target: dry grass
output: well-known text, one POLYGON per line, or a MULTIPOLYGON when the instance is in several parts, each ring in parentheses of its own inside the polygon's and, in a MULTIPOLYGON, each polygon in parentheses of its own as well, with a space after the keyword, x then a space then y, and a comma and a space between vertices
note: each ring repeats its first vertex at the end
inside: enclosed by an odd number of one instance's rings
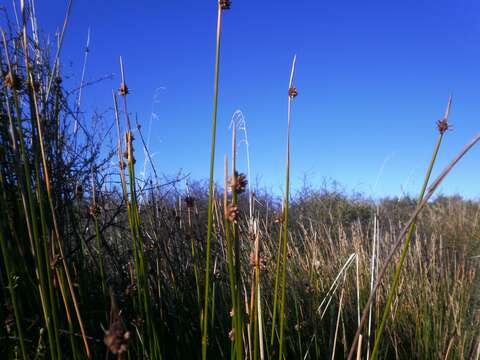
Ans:
MULTIPOLYGON (((61 49, 47 49, 39 39, 28 9, 20 8, 20 30, 3 31, 0 115, 0 300, 4 310, 0 314, 0 357, 6 359, 64 359, 105 358, 196 359, 200 358, 263 359, 342 359, 350 355, 368 359, 377 337, 379 358, 454 359, 478 359, 480 355, 479 269, 480 235, 480 203, 456 197, 431 197, 451 167, 447 168, 436 181, 427 182, 417 201, 407 197, 375 201, 359 196, 347 196, 333 186, 324 189, 306 188, 289 195, 289 168, 290 134, 288 130, 285 201, 246 185, 247 176, 236 168, 236 126, 246 132, 245 124, 233 122, 231 169, 226 165, 224 187, 214 186, 216 90, 213 111, 211 177, 208 186, 190 179, 187 187, 178 179, 160 184, 156 169, 152 179, 140 180, 135 176, 135 136, 144 142, 140 126, 132 128, 127 106, 128 92, 126 71, 122 61, 120 89, 113 92, 114 110, 108 120, 116 130, 118 142, 105 152, 100 144, 110 129, 98 128, 95 119, 86 119, 78 108, 81 94, 64 90, 58 61, 61 49), (372 336, 361 324, 367 319, 370 307, 372 336), (382 315, 386 318, 383 336, 378 331, 382 315), (407 235, 404 254, 395 251, 407 235), (362 339, 358 347, 354 342, 357 330, 362 339), (114 153, 117 166, 110 166, 114 153)), ((290 81, 288 128, 291 124, 291 103, 297 92, 290 81)), ((219 2, 219 19, 230 3, 219 2)), ((59 44, 68 23, 68 5, 64 29, 59 36, 59 44)), ((468 151, 478 140, 478 135, 463 151, 468 151)), ((219 51, 217 47, 217 84, 219 51)))

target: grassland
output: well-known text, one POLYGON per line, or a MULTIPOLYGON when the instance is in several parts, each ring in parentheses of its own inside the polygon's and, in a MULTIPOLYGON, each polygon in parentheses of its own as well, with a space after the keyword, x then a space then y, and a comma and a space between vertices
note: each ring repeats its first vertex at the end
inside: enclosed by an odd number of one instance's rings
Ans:
POLYGON ((434 167, 448 129, 452 98, 448 100, 444 117, 432 126, 432 138, 438 138, 418 196, 375 200, 361 195, 346 195, 335 186, 306 187, 293 193, 289 187, 291 138, 290 127, 295 120, 295 98, 299 92, 295 85, 295 58, 290 71, 285 97, 288 108, 286 127, 286 158, 284 199, 278 198, 249 184, 249 172, 237 169, 237 123, 232 130, 232 152, 223 158, 225 166, 224 184, 215 184, 216 128, 222 14, 231 7, 229 1, 219 1, 218 14, 214 97, 210 145, 210 179, 206 183, 183 179, 162 182, 145 146, 142 130, 128 108, 129 91, 127 86, 129 74, 120 58, 118 89, 113 90, 110 118, 117 141, 115 148, 104 150, 97 118, 85 119, 81 112, 79 90, 65 89, 61 72, 61 46, 68 23, 68 12, 55 49, 41 42, 34 13, 24 4, 18 9, 19 25, 2 28, 0 107, 0 297, 0 358, 5 359, 225 359, 479 359, 480 355, 480 202, 456 196, 435 196, 435 191, 454 166, 480 139, 477 134, 442 171, 434 167), (151 178, 139 179, 134 155, 145 150, 152 170, 151 178))

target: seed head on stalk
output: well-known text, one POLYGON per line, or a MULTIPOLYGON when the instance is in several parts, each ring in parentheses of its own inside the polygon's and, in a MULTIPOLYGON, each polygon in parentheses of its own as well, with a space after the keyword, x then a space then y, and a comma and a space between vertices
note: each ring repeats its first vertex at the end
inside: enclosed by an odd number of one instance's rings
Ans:
POLYGON ((450 124, 449 124, 447 119, 443 119, 438 121, 437 122, 437 127, 440 134, 444 134, 446 131, 451 129, 452 128, 450 124))
POLYGON ((291 99, 295 98, 298 94, 298 91, 296 87, 292 86, 290 86, 288 90, 288 94, 291 99))
POLYGON ((246 175, 242 173, 238 173, 236 170, 234 174, 231 178, 230 181, 230 187, 231 191, 235 190, 237 194, 241 194, 245 192, 246 187, 248 183, 246 175))
POLYGON ((126 329, 117 306, 116 300, 113 294, 113 290, 110 290, 111 304, 111 320, 110 326, 106 333, 104 338, 104 342, 107 347, 109 351, 120 356, 128 351, 128 343, 131 335, 129 331, 126 329))
POLYGON ((231 1, 229 0, 220 0, 219 3, 222 10, 229 10, 231 6, 231 1))
POLYGON ((213 104, 211 135, 210 162, 209 181, 207 221, 206 251, 205 266, 205 275, 204 302, 201 317, 202 335, 201 339, 202 355, 202 360, 207 360, 208 334, 208 328, 209 322, 208 320, 210 296, 210 272, 211 246, 213 222, 214 171, 216 135, 216 130, 218 103, 218 90, 220 62, 221 23, 223 10, 229 9, 231 4, 229 0, 219 0, 218 4, 217 27, 215 55, 214 85, 213 104))
POLYGON ((22 81, 20 77, 15 73, 11 71, 10 71, 5 75, 4 82, 4 86, 7 88, 19 91, 20 90, 22 89, 22 81))

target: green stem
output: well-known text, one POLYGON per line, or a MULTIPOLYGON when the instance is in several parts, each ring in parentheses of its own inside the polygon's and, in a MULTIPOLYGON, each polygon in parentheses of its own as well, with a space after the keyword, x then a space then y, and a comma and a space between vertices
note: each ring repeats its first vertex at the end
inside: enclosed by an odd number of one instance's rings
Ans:
MULTIPOLYGON (((28 359, 26 350, 25 346, 23 329, 21 323, 21 318, 14 286, 12 282, 12 278, 13 274, 10 268, 10 264, 8 256, 7 244, 4 235, 3 229, 0 229, 0 244, 7 278, 8 282, 8 287, 10 294, 12 305, 14 312, 15 319, 17 330, 19 340, 23 359, 25 360, 28 359)), ((7 209, 3 196, 4 193, 2 185, 0 201, 1 206, 0 208, 7 209)), ((3 183, 2 177, 0 177, 1 182, 3 183)), ((2 218, 4 215, 2 213, 2 218)))
MULTIPOLYGON (((410 225, 406 238, 406 241, 400 257, 399 263, 397 265, 393 280, 393 282, 389 292, 383 313, 381 322, 376 331, 375 339, 371 359, 374 360, 377 358, 378 354, 381 337, 389 314, 390 314, 391 305, 396 294, 397 289, 403 264, 407 254, 414 231, 416 222, 416 218, 410 225)), ((433 167, 436 160, 443 137, 443 133, 440 133, 428 168, 420 194, 417 201, 417 205, 421 203, 424 197, 430 178, 433 167)))
POLYGON ((294 95, 290 93, 292 86, 295 69, 296 57, 294 57, 290 79, 288 103, 288 120, 287 143, 286 168, 286 185, 284 218, 283 249, 282 284, 282 291, 280 307, 280 331, 279 360, 283 359, 284 336, 285 318, 286 283, 286 275, 288 232, 288 216, 289 206, 290 164, 290 148, 291 126, 291 116, 292 102, 294 95))
POLYGON ((271 337, 270 342, 270 347, 273 347, 274 341, 275 330, 275 326, 277 310, 278 289, 279 285, 280 263, 283 245, 283 237, 282 239, 283 231, 283 223, 284 222, 280 223, 279 234, 278 247, 276 263, 275 278, 273 306, 272 325, 271 337))
MULTIPOLYGON (((232 236, 233 234, 234 253, 235 261, 234 259, 235 279, 235 293, 236 309, 234 310, 235 314, 235 320, 236 324, 235 331, 235 343, 236 353, 237 359, 243 359, 242 338, 243 318, 243 314, 241 298, 241 269, 240 248, 240 244, 238 230, 238 225, 234 222, 232 225, 233 229, 232 236)), ((233 186, 232 191, 232 206, 237 206, 237 202, 238 202, 236 189, 233 186)), ((236 177, 235 169, 234 167, 232 177, 236 177)))
POLYGON ((222 9, 220 4, 218 4, 217 30, 216 43, 215 73, 214 84, 214 93, 211 136, 210 167, 209 185, 208 206, 207 239, 206 244, 205 286, 204 310, 202 317, 203 322, 202 343, 202 359, 207 360, 208 319, 209 294, 210 282, 211 238, 212 238, 213 212, 213 195, 214 171, 215 151, 216 129, 217 112, 218 92, 219 67, 220 57, 220 41, 221 27, 222 9))

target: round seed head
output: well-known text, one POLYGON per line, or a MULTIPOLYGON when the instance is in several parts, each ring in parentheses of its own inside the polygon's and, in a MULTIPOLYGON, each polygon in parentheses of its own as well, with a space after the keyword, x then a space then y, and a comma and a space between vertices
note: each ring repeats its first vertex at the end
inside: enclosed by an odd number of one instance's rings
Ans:
POLYGON ((447 130, 451 129, 451 125, 449 124, 447 119, 445 118, 438 121, 437 122, 437 127, 440 133, 440 134, 444 134, 447 130))
POLYGON ((113 321, 105 335, 104 342, 108 349, 114 354, 122 354, 128 351, 128 341, 130 338, 130 332, 126 330, 120 318, 119 317, 113 321))
POLYGON ((17 90, 18 91, 22 89, 22 81, 20 77, 16 74, 12 72, 8 72, 4 80, 4 86, 13 90, 17 90))
POLYGON ((229 0, 219 0, 219 3, 222 10, 229 10, 231 6, 231 1, 229 0))
POLYGON ((246 191, 245 190, 248 183, 246 175, 242 173, 235 172, 234 176, 230 179, 230 188, 232 192, 235 188, 235 190, 237 194, 241 194, 246 191))
POLYGON ((233 205, 229 205, 227 209, 227 218, 230 222, 235 223, 237 223, 238 219, 238 207, 233 205))
POLYGON ((120 87, 118 91, 119 95, 124 96, 126 96, 129 92, 129 90, 126 84, 125 83, 121 83, 120 87))
POLYGON ((297 88, 292 86, 292 87, 289 88, 288 93, 289 97, 293 99, 293 98, 297 96, 298 94, 297 88))

